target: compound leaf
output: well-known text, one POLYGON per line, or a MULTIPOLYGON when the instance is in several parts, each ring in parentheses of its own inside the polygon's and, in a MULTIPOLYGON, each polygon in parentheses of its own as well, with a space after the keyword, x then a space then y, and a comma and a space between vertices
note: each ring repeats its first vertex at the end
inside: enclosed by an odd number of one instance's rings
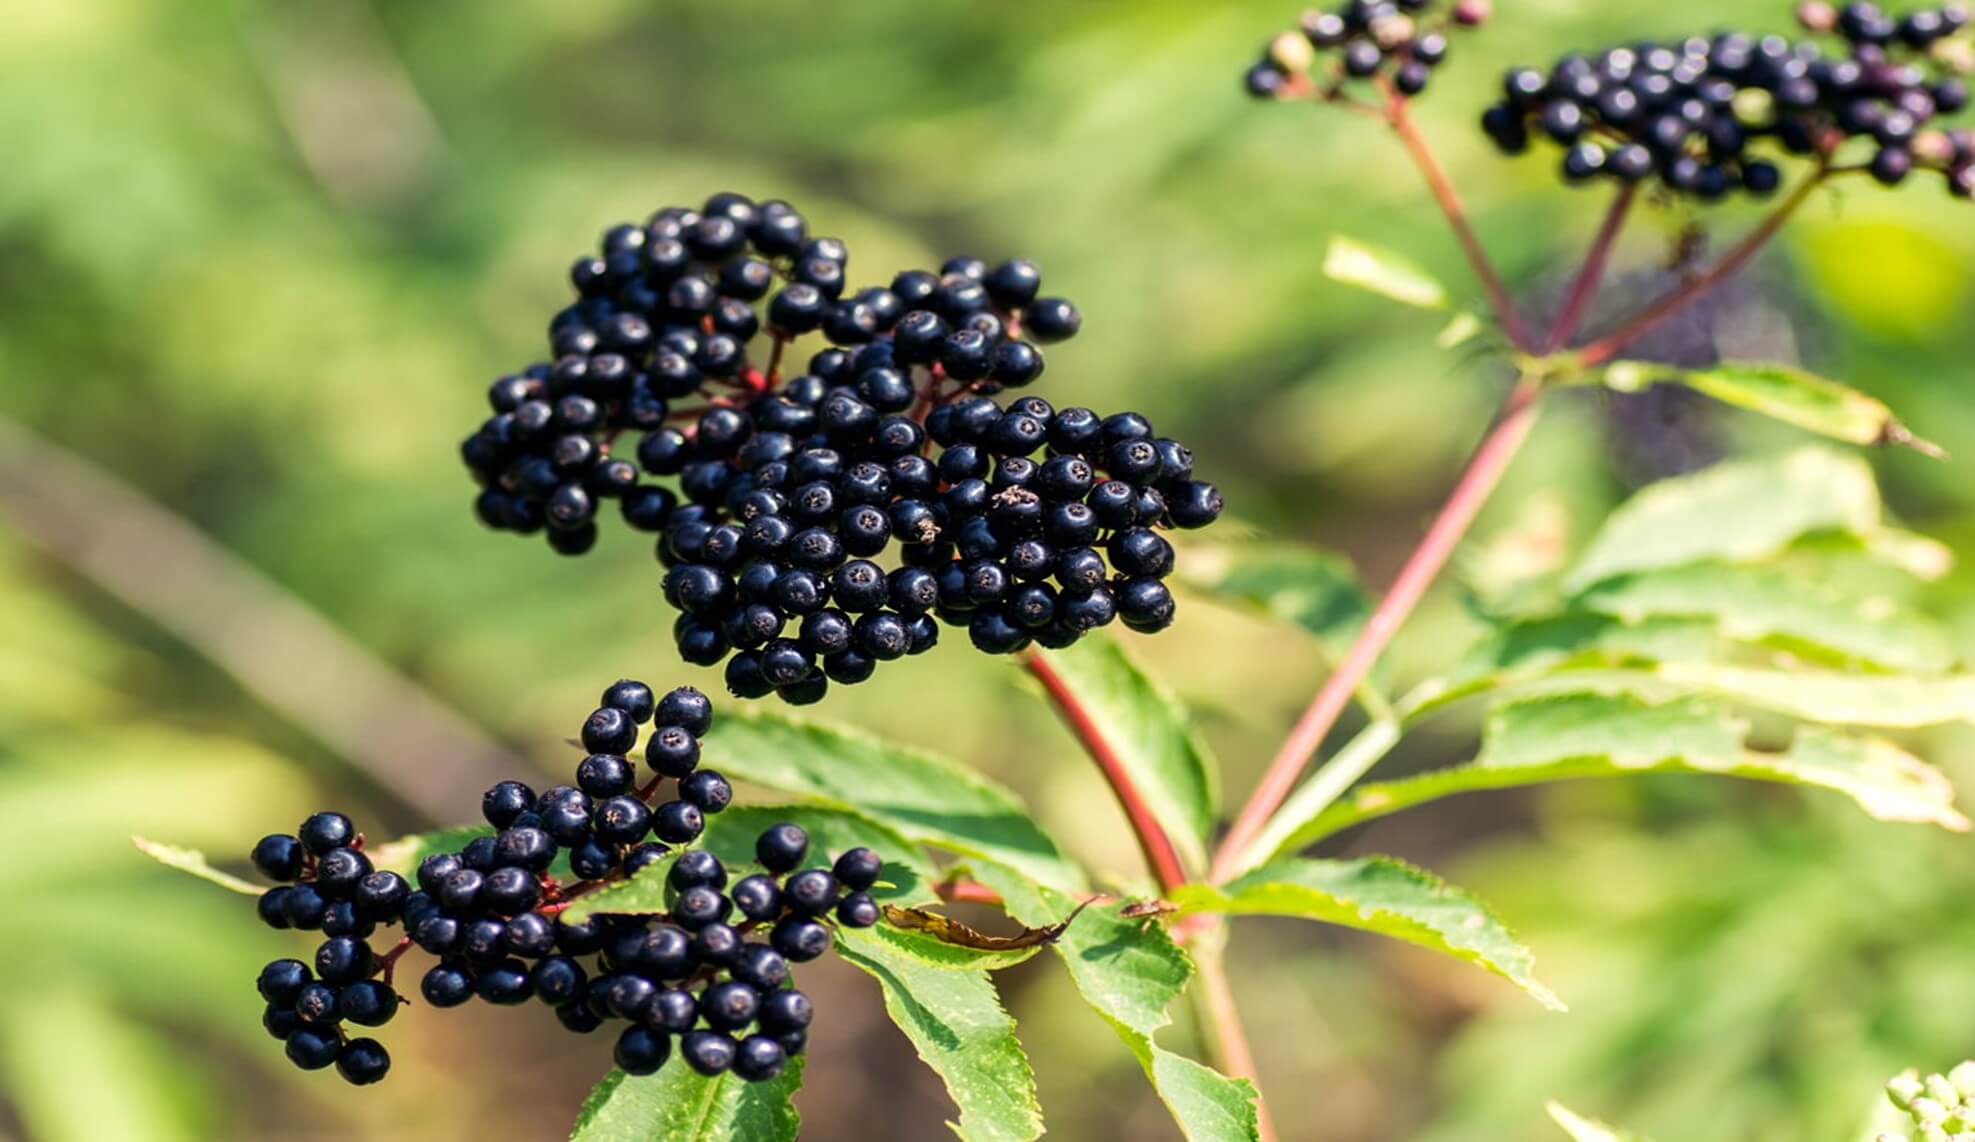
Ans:
POLYGON ((876 930, 844 930, 837 945, 842 958, 878 980, 888 1015, 911 1042, 922 1060, 939 1076, 961 1116, 954 1130, 968 1142, 1025 1142, 1044 1133, 1032 1068, 1015 1034, 1015 1024, 1002 1006, 991 978, 985 970, 933 966, 876 930))
POLYGON ((1650 362, 1622 361, 1608 365, 1603 375, 1606 386, 1622 391, 1635 391, 1657 383, 1680 384, 1725 403, 1740 407, 1827 437, 1858 445, 1903 445, 1935 457, 1943 455, 1938 447, 1913 435, 1882 402, 1848 386, 1788 364, 1727 361, 1711 368, 1687 370, 1650 362))
POLYGON ((1014 794, 955 761, 884 742, 856 731, 805 722, 775 714, 763 713, 725 718, 705 743, 706 763, 728 775, 857 811, 918 842, 965 856, 987 857, 1016 867, 1034 879, 1070 891, 1080 891, 1085 882, 1081 871, 1034 822, 1033 816, 1014 794))
POLYGON ((1188 885, 1172 894, 1181 911, 1300 917, 1364 930, 1416 943, 1488 969, 1518 985, 1546 1007, 1562 1011, 1565 1005, 1533 976, 1533 956, 1482 904, 1431 874, 1392 858, 1377 857, 1351 860, 1284 860, 1265 865, 1223 886, 1188 885))
POLYGON ((131 836, 132 843, 141 852, 169 867, 182 871, 236 893, 258 897, 264 894, 265 888, 212 867, 203 853, 198 850, 151 841, 139 836, 131 836))
POLYGON ((776 1079, 750 1084, 730 1073, 710 1078, 699 1075, 675 1057, 655 1074, 635 1077, 615 1068, 594 1087, 581 1109, 571 1133, 571 1142, 735 1142, 792 1142, 797 1138, 801 1119, 791 1100, 801 1081, 803 1059, 797 1055, 776 1079))

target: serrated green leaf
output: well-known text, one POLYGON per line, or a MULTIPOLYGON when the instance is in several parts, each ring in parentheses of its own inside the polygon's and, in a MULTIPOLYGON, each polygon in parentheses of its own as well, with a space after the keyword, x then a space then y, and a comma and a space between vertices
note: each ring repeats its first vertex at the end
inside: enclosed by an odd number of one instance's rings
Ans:
POLYGON ((375 867, 381 870, 395 871, 409 878, 413 876, 421 863, 428 857, 437 854, 458 852, 477 837, 493 835, 494 831, 489 825, 449 827, 405 836, 383 844, 367 847, 366 852, 375 867))
POLYGON ((1066 649, 1042 652, 1049 666, 1075 695, 1173 842, 1182 860, 1193 868, 1205 867, 1207 839, 1215 827, 1218 810, 1216 771, 1178 700, 1138 667, 1115 640, 1099 632, 1066 649))
POLYGON ((571 901, 561 916, 570 923, 580 922, 594 915, 631 915, 664 913, 669 910, 667 878, 680 850, 674 850, 663 855, 626 880, 614 883, 571 901))
POLYGON ((1083 889, 1084 874, 1035 823, 1032 815, 1014 794, 958 762, 886 743, 857 731, 802 722, 777 714, 764 713, 725 718, 705 742, 706 763, 727 775, 855 810, 918 842, 965 856, 985 857, 1013 865, 1039 881, 1073 892, 1083 889))
POLYGON ((1939 772, 1886 742, 1805 728, 1790 751, 1779 754, 1752 751, 1743 746, 1744 723, 1714 705, 1688 696, 1654 704, 1629 691, 1566 693, 1506 703, 1491 712, 1480 758, 1470 764, 1390 782, 1362 785, 1287 838, 1279 851, 1299 848, 1350 826, 1453 794, 1573 779, 1651 772, 1701 773, 1831 789, 1848 795, 1876 819, 1967 829, 1968 821, 1952 805, 1953 788, 1939 772))
POLYGON ((993 972, 1016 966, 1034 957, 1046 945, 1038 943, 1018 948, 988 949, 971 947, 942 940, 926 932, 904 929, 884 921, 869 930, 876 939, 903 953, 934 967, 950 970, 979 970, 993 972))
POLYGON ((1661 481, 1645 488, 1613 512, 1564 579, 1565 588, 1573 594, 1611 576, 1711 560, 1750 561, 1776 555, 1807 534, 1830 529, 1868 536, 1881 528, 1880 498, 1870 469, 1861 458, 1819 446, 1807 446, 1779 456, 1723 463, 1692 475, 1661 481))
POLYGON ((1802 657, 1842 665, 1862 664, 1887 670, 1935 673, 1948 669, 1955 659, 1945 633, 1936 623, 1888 595, 1856 594, 1838 584, 1768 566, 1737 566, 1709 562, 1609 578, 1586 591, 1576 602, 1583 610, 1614 616, 1629 624, 1665 617, 1707 617, 1729 639, 1781 648, 1802 657))
POLYGON ((1296 545, 1256 543, 1188 545, 1178 563, 1179 580, 1198 593, 1261 612, 1297 625, 1333 650, 1347 646, 1371 612, 1371 601, 1348 561, 1332 553, 1296 545))
POLYGON ((257 897, 262 896, 267 889, 212 867, 203 853, 198 850, 151 841, 139 836, 132 836, 131 841, 138 850, 167 866, 182 871, 236 893, 257 897))
POLYGON ((675 1057, 654 1075, 632 1076, 615 1068, 595 1086, 583 1105, 570 1136, 571 1142, 791 1142, 798 1137, 800 1117, 791 1100, 801 1082, 803 1059, 797 1055, 776 1079, 750 1084, 729 1073, 710 1078, 699 1075, 675 1057))
MULTIPOLYGON (((1169 1023, 1168 1008, 1182 993, 1192 973, 1192 963, 1159 922, 1119 916, 1120 905, 1099 903, 1085 910, 1053 946, 1085 1001, 1112 1026, 1137 1060, 1188 1142, 1251 1142, 1258 1137, 1257 1095, 1252 1086, 1157 1045, 1153 1035, 1169 1023)), ((1072 898, 1025 880, 1015 871, 983 861, 969 865, 974 875, 1001 895, 1006 912, 1019 922, 1032 927, 1059 922, 1076 906, 1072 898)))
POLYGON ((1409 258, 1394 251, 1335 234, 1330 240, 1322 267, 1325 275, 1333 280, 1367 290, 1405 304, 1421 308, 1442 309, 1449 303, 1446 289, 1434 276, 1409 258))
POLYGON ((840 957, 878 980, 888 1015, 910 1040, 922 1060, 939 1076, 960 1114, 955 1130, 967 1142, 1025 1142, 1044 1133, 1032 1070, 988 972, 935 967, 903 951, 872 930, 844 930, 837 941, 840 957))
POLYGON ((1342 861, 1290 859, 1265 865, 1221 887, 1188 884, 1171 895, 1184 912, 1293 916, 1356 928, 1412 942, 1483 967, 1518 985, 1546 1007, 1564 1011, 1564 1003, 1533 977, 1533 957, 1482 904, 1429 873, 1388 857, 1342 861))
POLYGON ((1719 400, 1833 439, 1861 445, 1903 445, 1939 458, 1940 448, 1911 434, 1884 403, 1850 387, 1784 363, 1725 362, 1711 368, 1686 370, 1651 362, 1619 361, 1608 366, 1602 376, 1607 386, 1620 391, 1635 391, 1660 383, 1679 384, 1719 400))
POLYGON ((1885 728, 1915 728, 1958 721, 1975 724, 1975 676, 1963 674, 1930 677, 1751 668, 1699 663, 1665 663, 1654 669, 1651 677, 1685 690, 1702 692, 1806 720, 1825 724, 1885 728))
POLYGON ((1546 1103, 1546 1109, 1553 1121, 1567 1133, 1574 1142, 1647 1142, 1642 1136, 1615 1128, 1597 1120, 1580 1116, 1554 1100, 1546 1103))
POLYGON ((820 804, 733 806, 710 819, 700 844, 731 868, 755 863, 754 842, 765 829, 782 822, 794 823, 808 832, 810 843, 802 867, 827 867, 844 851, 859 846, 871 848, 883 859, 879 885, 870 890, 878 900, 912 907, 938 899, 933 887, 940 875, 921 848, 897 829, 852 810, 820 804))

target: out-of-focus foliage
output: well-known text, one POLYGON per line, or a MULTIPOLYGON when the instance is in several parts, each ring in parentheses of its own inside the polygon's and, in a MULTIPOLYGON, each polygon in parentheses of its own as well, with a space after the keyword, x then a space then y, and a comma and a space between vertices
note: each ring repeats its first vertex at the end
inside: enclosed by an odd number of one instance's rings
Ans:
MULTIPOLYGON (((1433 345, 1445 316, 1398 309, 1324 277, 1332 234, 1392 246, 1472 301, 1461 266, 1410 173, 1368 123, 1247 103, 1235 85, 1243 59, 1297 7, 1259 0, 804 4, 773 0, 475 4, 369 0, 27 0, 0 8, 0 413, 107 467, 190 519, 419 683, 559 772, 568 756, 556 733, 612 677, 717 683, 672 659, 650 555, 621 533, 578 563, 478 530, 454 453, 493 374, 536 353, 567 262, 607 223, 723 187, 787 196, 854 247, 853 277, 962 250, 1032 256, 1087 315, 1085 335, 1053 356, 1041 392, 1187 424, 1201 463, 1256 529, 1348 552, 1381 584, 1493 405, 1500 379, 1433 345)), ((1542 1137, 1545 1097, 1672 1139, 1846 1138, 1872 1085, 1907 1062, 1969 1053, 1966 842, 1788 792, 1668 778, 1484 797, 1374 824, 1335 848, 1400 853, 1475 891, 1534 948, 1572 1015, 1541 1013, 1510 988, 1404 948, 1261 921, 1235 957, 1277 1122, 1306 1139, 1542 1137)), ((254 967, 303 945, 257 928, 236 899, 148 862, 126 842, 132 831, 227 855, 321 803, 405 829, 432 824, 18 531, 0 514, 0 873, 35 913, 0 965, 0 1129, 37 1139, 553 1136, 605 1064, 602 1043, 572 1043, 539 1011, 540 1041, 513 1034, 505 1012, 401 1016, 392 1080, 357 1097, 284 1066, 255 1023, 254 967), (499 1071, 505 1098, 488 1101, 476 1076, 499 1071)), ((1858 186, 1806 213, 1753 288, 1681 327, 1669 357, 1798 346, 1810 367, 1881 399, 1953 456, 1975 457, 1967 346, 1975 225, 1932 187, 1893 196, 1858 186)), ((1504 2, 1494 25, 1461 43, 1421 114, 1520 289, 1547 296, 1601 204, 1559 189, 1543 161, 1502 162, 1469 126, 1502 67, 1627 38, 1785 24, 1787 2, 1621 4, 1504 2)), ((826 716, 970 761, 1013 786, 1092 867, 1130 867, 1135 848, 1074 746, 1001 664, 950 646, 915 664, 915 679, 833 695, 826 716)), ((1547 419, 1483 531, 1500 535, 1542 488, 1555 520, 1594 520, 1636 480, 1709 448, 1770 449, 1799 436, 1698 405, 1588 396, 1547 419)), ((1322 654, 1243 613, 1192 599, 1175 630, 1134 649, 1186 698, 1238 791, 1318 679, 1322 654)), ((1162 1137, 1169 1119, 1145 1093, 1135 1048, 1089 1018, 1070 981, 1041 959, 1002 975, 1055 1137, 1162 1137)), ((825 968, 811 985, 831 1014, 805 1076, 804 1137, 861 1137, 883 1104, 903 1137, 934 1137, 951 1111, 856 971, 825 968)), ((1901 519, 1975 553, 1967 468, 1900 453, 1872 457, 1901 519)), ((1387 663, 1400 688, 1439 671, 1477 629, 1450 590, 1423 614, 1387 663)), ((1394 774, 1471 757, 1475 726, 1456 716, 1397 752, 1394 774)), ((1920 593, 1964 657, 1975 641, 1966 570, 1920 593)), ((1659 268, 1686 215, 1648 215, 1620 259, 1640 275, 1659 268)), ((1966 733, 1932 730, 1907 745, 1951 760, 1966 733)), ((1732 207, 1704 217, 1725 232, 1748 217, 1732 207)))

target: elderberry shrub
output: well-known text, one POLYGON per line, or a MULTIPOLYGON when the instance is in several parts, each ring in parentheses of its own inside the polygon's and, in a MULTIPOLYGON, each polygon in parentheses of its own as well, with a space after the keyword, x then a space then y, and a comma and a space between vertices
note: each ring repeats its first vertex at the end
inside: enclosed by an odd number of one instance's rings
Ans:
POLYGON ((665 598, 681 612, 673 632, 682 658, 702 666, 723 662, 734 694, 813 703, 835 684, 862 682, 882 663, 935 646, 941 623, 966 626, 974 646, 996 654, 1066 644, 1112 620, 1148 633, 1172 622, 1172 547, 1157 529, 1204 527, 1222 512, 1220 492, 1193 477, 1191 452, 1133 412, 1108 417, 1026 396, 1003 406, 990 398, 1042 376, 1042 344, 1073 338, 1082 318, 1071 302, 1045 295, 1034 263, 953 257, 936 272, 908 269, 885 286, 844 294, 845 250, 835 240, 807 240, 801 217, 785 206, 723 193, 697 211, 661 210, 643 229, 619 225, 605 234, 604 256, 577 263, 579 301, 551 324, 557 362, 495 383, 494 415, 465 445, 467 463, 483 484, 482 517, 495 526, 527 531, 542 518, 558 551, 579 552, 594 543, 596 498, 617 495, 632 526, 657 532, 665 598), (790 341, 818 331, 828 343, 793 377, 779 374, 790 341), (749 340, 764 331, 772 344, 762 369, 751 362, 749 340), (785 280, 759 321, 741 311, 785 280), (679 291, 714 299, 704 314, 676 303, 679 291), (611 452, 634 429, 636 466, 611 452))
POLYGON ((1708 203, 1740 193, 1761 198, 1776 191, 1784 179, 1777 161, 1795 155, 1834 165, 1846 144, 1858 140, 1866 171, 1886 186, 1901 183, 1916 169, 1936 170, 1959 198, 1975 192, 1975 133, 1931 126, 1938 117, 1962 111, 1969 99, 1962 73, 1975 61, 1967 35, 1968 13, 1960 4, 1919 10, 1896 20, 1870 3, 1832 4, 1813 1, 1798 7, 1799 23, 1827 41, 1728 33, 1671 43, 1628 45, 1593 55, 1568 54, 1547 72, 1522 67, 1506 73, 1503 100, 1483 113, 1481 127, 1504 153, 1520 154, 1540 135, 1565 148, 1561 172, 1568 183, 1656 181, 1668 191, 1708 203))
POLYGON ((1264 99, 1304 98, 1338 90, 1348 81, 1381 78, 1406 97, 1425 91, 1435 70, 1448 58, 1450 29, 1483 24, 1491 11, 1491 0, 1457 0, 1453 4, 1432 0, 1349 0, 1334 10, 1311 9, 1302 16, 1299 30, 1285 31, 1269 42, 1261 58, 1244 74, 1244 85, 1251 96, 1264 99))
POLYGON ((765 1082, 803 1050, 814 1007, 790 982, 790 966, 823 956, 834 943, 833 927, 872 927, 881 914, 869 891, 882 877, 882 858, 867 848, 853 848, 821 867, 802 828, 784 822, 762 832, 755 845, 757 871, 735 878, 713 853, 688 846, 733 797, 727 780, 698 766, 700 738, 712 728, 713 706, 702 693, 683 687, 658 698, 645 683, 613 683, 581 729, 585 755, 571 784, 536 793, 520 781, 502 781, 485 791, 481 811, 494 831, 420 862, 414 888, 395 872, 373 870, 349 818, 335 812, 314 814, 294 833, 265 836, 251 852, 255 868, 279 884, 260 897, 260 915, 271 927, 319 930, 325 937, 311 963, 278 958, 259 973, 264 1025, 301 1069, 335 1068, 358 1086, 384 1078, 391 1061, 383 1046, 348 1029, 387 1024, 402 1001, 393 982, 397 960, 414 945, 438 957, 418 986, 434 1007, 454 1007, 474 999, 508 1007, 540 999, 571 1032, 586 1033, 617 1023, 615 1063, 630 1074, 655 1073, 676 1052, 696 1071, 765 1082), (626 878, 666 857, 670 907, 662 913, 563 919, 567 903, 626 878), (368 942, 378 927, 401 926, 403 936, 381 955, 368 942), (642 735, 649 780, 631 762, 642 735), (678 797, 660 802, 659 787, 673 781, 678 797))

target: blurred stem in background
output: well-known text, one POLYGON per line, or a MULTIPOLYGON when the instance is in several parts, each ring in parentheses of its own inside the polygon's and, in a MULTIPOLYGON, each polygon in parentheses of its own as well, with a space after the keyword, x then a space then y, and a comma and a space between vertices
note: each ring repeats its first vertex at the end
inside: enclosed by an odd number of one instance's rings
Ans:
POLYGON ((60 560, 212 661, 249 692, 346 759, 372 781, 433 822, 455 816, 461 791, 481 788, 527 765, 498 742, 336 629, 322 616, 184 520, 109 473, 0 416, 0 510, 15 527, 60 560))

